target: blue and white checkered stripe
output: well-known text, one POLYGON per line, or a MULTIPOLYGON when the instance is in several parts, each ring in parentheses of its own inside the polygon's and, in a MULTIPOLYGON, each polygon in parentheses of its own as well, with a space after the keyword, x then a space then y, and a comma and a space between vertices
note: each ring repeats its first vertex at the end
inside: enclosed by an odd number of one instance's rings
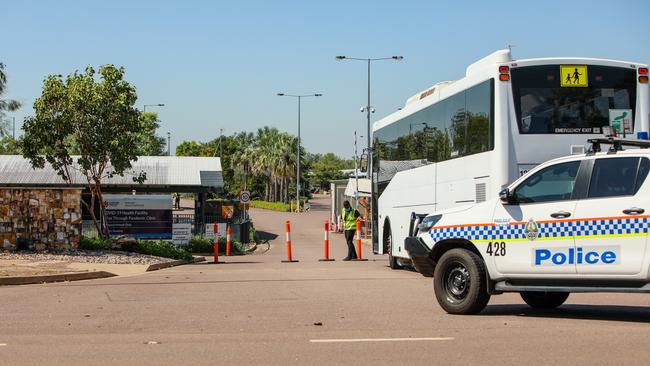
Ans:
MULTIPOLYGON (((608 237, 606 236, 644 235, 650 231, 650 219, 646 217, 641 218, 597 219, 592 220, 545 222, 538 224, 539 228, 537 240, 568 239, 573 239, 574 237, 593 236, 608 237)), ((526 222, 499 226, 489 224, 452 227, 432 228, 429 233, 434 241, 438 241, 453 238, 463 238, 476 242, 498 240, 520 241, 529 240, 525 232, 526 222)))

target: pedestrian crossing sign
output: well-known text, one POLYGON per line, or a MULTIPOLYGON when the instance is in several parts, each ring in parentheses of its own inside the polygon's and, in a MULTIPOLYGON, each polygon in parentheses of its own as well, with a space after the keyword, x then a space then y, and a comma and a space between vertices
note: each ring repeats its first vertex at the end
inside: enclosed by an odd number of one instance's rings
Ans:
POLYGON ((587 66, 583 65, 560 65, 560 75, 561 87, 588 87, 588 81, 587 66))

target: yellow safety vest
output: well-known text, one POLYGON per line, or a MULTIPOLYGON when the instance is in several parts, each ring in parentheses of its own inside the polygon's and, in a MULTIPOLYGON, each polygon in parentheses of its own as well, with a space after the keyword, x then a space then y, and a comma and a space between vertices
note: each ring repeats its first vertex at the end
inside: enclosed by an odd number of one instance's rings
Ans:
POLYGON ((346 211, 344 210, 342 214, 342 218, 344 223, 344 230, 356 230, 356 222, 357 220, 355 216, 355 210, 351 210, 349 216, 348 214, 346 218, 346 211))

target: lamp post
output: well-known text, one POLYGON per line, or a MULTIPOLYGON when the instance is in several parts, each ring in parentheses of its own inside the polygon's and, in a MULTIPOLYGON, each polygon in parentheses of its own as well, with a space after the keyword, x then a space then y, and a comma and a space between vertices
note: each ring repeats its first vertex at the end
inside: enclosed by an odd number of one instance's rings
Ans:
MULTIPOLYGON (((166 105, 162 103, 158 103, 160 104, 145 104, 143 107, 143 112, 146 112, 147 107, 163 107, 166 105)), ((171 156, 170 139, 170 132, 167 132, 167 148, 168 156, 171 156)))
POLYGON ((300 195, 300 142, 301 108, 301 99, 309 97, 319 97, 323 94, 318 93, 303 95, 297 95, 281 93, 277 93, 277 96, 286 97, 292 97, 298 99, 298 135, 296 157, 297 155, 297 170, 296 197, 296 211, 299 212, 300 206, 300 201, 299 203, 300 195))
POLYGON ((143 107, 143 112, 146 112, 146 108, 149 107, 163 107, 166 105, 164 104, 152 104, 146 105, 146 103, 143 107))
POLYGON ((363 61, 367 63, 367 104, 363 109, 362 107, 362 112, 366 111, 367 117, 367 146, 370 152, 372 151, 371 144, 371 130, 370 115, 375 111, 371 106, 370 79, 371 81, 370 72, 371 62, 376 61, 388 60, 392 60, 399 61, 403 59, 403 56, 395 56, 379 58, 358 58, 343 56, 336 56, 336 60, 342 61, 345 60, 350 60, 363 61))
MULTIPOLYGON (((367 105, 361 111, 366 112, 367 122, 367 136, 368 162, 367 174, 371 181, 371 198, 369 202, 369 210, 371 213, 373 218, 372 222, 375 223, 377 218, 378 219, 376 210, 373 203, 374 197, 374 185, 372 182, 372 169, 373 153, 371 137, 372 136, 371 129, 371 113, 374 113, 374 108, 371 107, 371 91, 370 87, 371 73, 370 75, 371 62, 375 61, 390 60, 399 61, 403 60, 403 56, 396 56, 377 58, 358 58, 339 55, 335 57, 338 61, 349 60, 362 61, 367 63, 367 105)), ((372 231, 373 229, 373 251, 376 244, 378 243, 375 235, 376 229, 373 224, 372 231)))

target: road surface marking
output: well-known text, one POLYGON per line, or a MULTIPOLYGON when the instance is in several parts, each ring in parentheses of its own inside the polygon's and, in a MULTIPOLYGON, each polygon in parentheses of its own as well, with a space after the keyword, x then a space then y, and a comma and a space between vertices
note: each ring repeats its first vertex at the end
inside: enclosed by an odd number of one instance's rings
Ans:
POLYGON ((0 346, 7 346, 7 344, 5 343, 0 343, 0 346))
POLYGON ((391 342, 414 341, 450 341, 456 339, 452 337, 429 337, 427 338, 371 338, 349 339, 314 339, 310 340, 310 343, 343 343, 366 342, 391 342))

